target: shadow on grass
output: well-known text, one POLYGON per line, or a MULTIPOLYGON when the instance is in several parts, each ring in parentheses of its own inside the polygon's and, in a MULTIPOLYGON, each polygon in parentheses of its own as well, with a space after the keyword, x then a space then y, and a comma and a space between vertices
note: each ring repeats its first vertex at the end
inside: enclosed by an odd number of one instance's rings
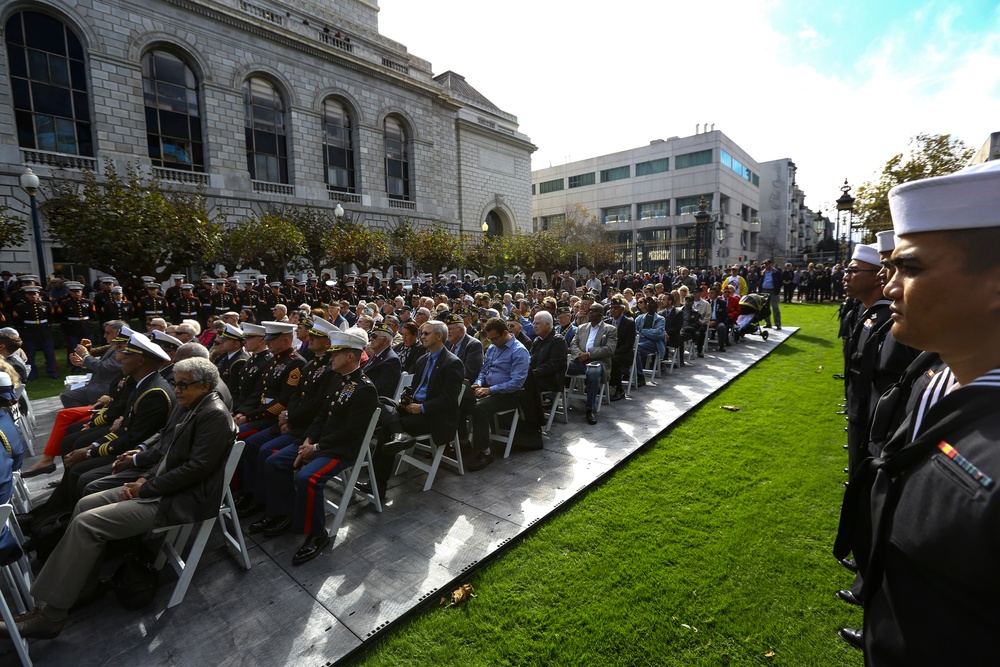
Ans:
MULTIPOLYGON (((826 338, 825 338, 798 333, 795 337, 799 341, 817 345, 823 347, 830 347, 834 345, 834 342, 826 338)), ((781 350, 781 347, 777 348, 781 350)))

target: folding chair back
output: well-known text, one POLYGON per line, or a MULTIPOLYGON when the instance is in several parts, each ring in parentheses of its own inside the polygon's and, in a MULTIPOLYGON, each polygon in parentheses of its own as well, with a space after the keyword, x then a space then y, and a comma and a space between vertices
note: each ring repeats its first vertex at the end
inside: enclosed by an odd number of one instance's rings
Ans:
MULTIPOLYGON (((22 665, 29 667, 33 664, 29 655, 28 642, 20 634, 14 620, 14 616, 2 591, 0 591, 0 614, 6 626, 10 638, 14 645, 15 650, 22 665)), ((9 503, 0 505, 0 525, 8 524, 14 509, 9 503)), ((18 596, 15 585, 10 595, 18 596)))
POLYGON ((413 374, 409 373, 402 373, 398 382, 392 399, 396 402, 399 401, 405 388, 410 387, 413 381, 413 374))
POLYGON ((381 412, 381 408, 376 408, 372 416, 357 458, 351 466, 343 469, 327 482, 338 481, 344 488, 338 504, 329 499, 325 500, 327 508, 335 513, 329 532, 332 547, 346 514, 347 509, 352 499, 356 495, 360 496, 362 500, 373 503, 377 512, 382 512, 382 507, 372 461, 371 442, 381 412), (367 469, 372 493, 365 493, 355 488, 362 469, 367 469))

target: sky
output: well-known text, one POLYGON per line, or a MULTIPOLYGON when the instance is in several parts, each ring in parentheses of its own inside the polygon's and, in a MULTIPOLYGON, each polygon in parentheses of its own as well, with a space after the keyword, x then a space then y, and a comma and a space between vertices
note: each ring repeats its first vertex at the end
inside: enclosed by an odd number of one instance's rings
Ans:
POLYGON ((435 75, 452 69, 500 108, 517 116, 521 129, 538 148, 532 157, 533 170, 646 145, 650 140, 693 135, 697 124, 713 124, 759 162, 790 157, 798 166, 797 179, 809 208, 822 210, 838 197, 845 178, 854 188, 872 178, 889 157, 904 151, 917 133, 952 134, 977 151, 992 132, 1000 131, 1000 2, 971 0, 958 4, 897 1, 703 0, 699 2, 655 0, 507 0, 498 3, 463 0, 379 0, 379 32, 431 63, 435 75))

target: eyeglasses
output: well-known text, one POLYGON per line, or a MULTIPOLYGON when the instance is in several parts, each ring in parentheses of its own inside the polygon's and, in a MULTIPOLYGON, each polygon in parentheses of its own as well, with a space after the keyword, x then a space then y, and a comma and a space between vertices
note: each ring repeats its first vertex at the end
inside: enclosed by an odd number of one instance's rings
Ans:
POLYGON ((194 382, 175 382, 173 379, 168 381, 171 387, 182 390, 182 391, 198 383, 194 382))
POLYGON ((860 269, 851 267, 853 268, 848 268, 844 270, 845 274, 852 275, 858 273, 865 273, 869 272, 878 273, 880 269, 860 269))
POLYGON ((435 332, 431 331, 420 331, 419 334, 422 337, 429 336, 433 334, 435 332))

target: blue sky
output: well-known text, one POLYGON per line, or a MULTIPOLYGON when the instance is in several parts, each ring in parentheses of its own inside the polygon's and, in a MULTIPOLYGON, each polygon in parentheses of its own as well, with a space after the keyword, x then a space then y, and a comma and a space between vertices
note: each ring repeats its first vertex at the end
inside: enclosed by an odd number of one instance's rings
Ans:
POLYGON ((954 134, 976 149, 1000 126, 1000 3, 976 1, 957 4, 857 1, 704 0, 698 3, 644 0, 507 0, 503 3, 482 3, 465 0, 380 0, 380 31, 407 46, 412 54, 431 61, 435 74, 453 69, 500 107, 518 116, 520 127, 538 147, 532 165, 537 168, 640 146, 654 139, 694 134, 696 123, 713 123, 758 161, 787 157, 795 160, 808 207, 820 208, 836 199, 845 176, 854 187, 869 179, 891 155, 906 150, 909 138, 921 132, 954 134))

